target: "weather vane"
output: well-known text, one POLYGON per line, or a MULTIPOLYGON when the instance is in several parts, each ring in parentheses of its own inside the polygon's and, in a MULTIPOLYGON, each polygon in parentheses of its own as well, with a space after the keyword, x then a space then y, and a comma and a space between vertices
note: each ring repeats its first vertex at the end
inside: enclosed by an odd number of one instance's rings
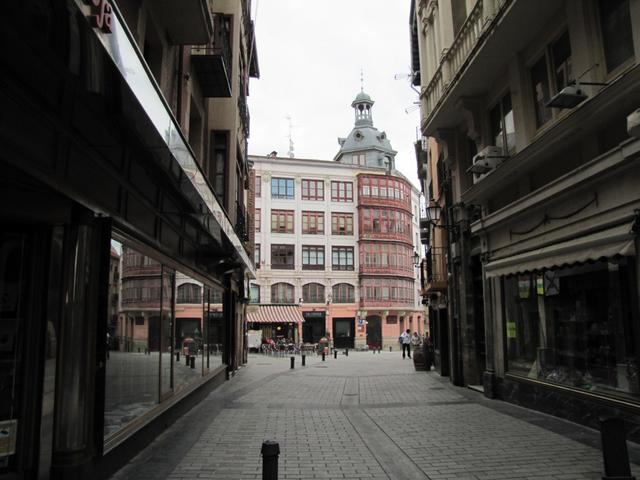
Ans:
POLYGON ((361 68, 361 92, 365 91, 364 90, 363 85, 364 87, 364 81, 363 68, 361 68))

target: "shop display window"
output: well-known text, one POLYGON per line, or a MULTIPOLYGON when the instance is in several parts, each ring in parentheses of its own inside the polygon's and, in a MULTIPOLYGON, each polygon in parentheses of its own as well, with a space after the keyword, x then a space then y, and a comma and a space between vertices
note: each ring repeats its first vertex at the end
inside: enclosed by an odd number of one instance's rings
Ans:
POLYGON ((504 278, 505 334, 509 373, 594 392, 637 399, 640 395, 638 348, 640 337, 640 327, 634 319, 638 319, 637 281, 634 276, 633 258, 624 257, 582 265, 504 278))

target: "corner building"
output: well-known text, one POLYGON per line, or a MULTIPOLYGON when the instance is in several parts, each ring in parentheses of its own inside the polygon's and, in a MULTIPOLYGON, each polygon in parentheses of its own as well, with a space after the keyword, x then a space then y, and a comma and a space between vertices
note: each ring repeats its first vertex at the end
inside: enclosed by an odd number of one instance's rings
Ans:
POLYGON ((257 279, 251 282, 251 294, 248 315, 249 328, 261 329, 264 337, 283 335, 305 343, 316 343, 328 333, 337 348, 397 348, 399 334, 406 329, 424 333, 425 313, 421 304, 415 264, 420 251, 418 220, 419 210, 419 193, 394 167, 395 153, 386 135, 373 126, 372 113, 373 99, 361 91, 352 103, 355 115, 354 127, 347 137, 338 139, 340 148, 333 161, 329 161, 270 156, 253 156, 255 180, 255 243, 257 279), (284 321, 282 307, 303 315, 299 320, 284 321))

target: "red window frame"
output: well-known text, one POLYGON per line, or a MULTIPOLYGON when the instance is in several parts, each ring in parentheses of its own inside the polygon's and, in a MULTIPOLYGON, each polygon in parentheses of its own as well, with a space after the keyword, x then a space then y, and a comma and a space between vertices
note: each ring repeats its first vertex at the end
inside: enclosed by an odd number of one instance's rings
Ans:
POLYGON ((302 200, 307 200, 320 201, 324 200, 324 180, 306 179, 302 179, 302 200))
POLYGON ((290 234, 294 233, 294 210, 281 210, 275 209, 271 211, 271 233, 285 233, 290 234))
POLYGON ((353 202, 353 182, 345 181, 331 181, 331 200, 335 202, 353 202))
POLYGON ((311 234, 324 235, 324 212, 318 211, 302 211, 302 234, 311 234))

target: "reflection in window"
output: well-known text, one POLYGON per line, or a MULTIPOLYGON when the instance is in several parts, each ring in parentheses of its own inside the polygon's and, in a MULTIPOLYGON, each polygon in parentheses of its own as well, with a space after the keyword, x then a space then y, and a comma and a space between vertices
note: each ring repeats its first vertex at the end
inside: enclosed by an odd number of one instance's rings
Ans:
POLYGON ((590 264, 546 271, 542 273, 508 277, 504 279, 504 288, 508 369, 510 373, 587 390, 619 396, 640 397, 640 385, 637 342, 638 328, 634 319, 632 298, 637 289, 633 258, 624 257, 618 260, 601 261, 590 264))
POLYGON ((177 303, 182 304, 201 304, 202 300, 201 290, 201 286, 196 284, 190 283, 185 283, 178 286, 177 291, 177 303))

